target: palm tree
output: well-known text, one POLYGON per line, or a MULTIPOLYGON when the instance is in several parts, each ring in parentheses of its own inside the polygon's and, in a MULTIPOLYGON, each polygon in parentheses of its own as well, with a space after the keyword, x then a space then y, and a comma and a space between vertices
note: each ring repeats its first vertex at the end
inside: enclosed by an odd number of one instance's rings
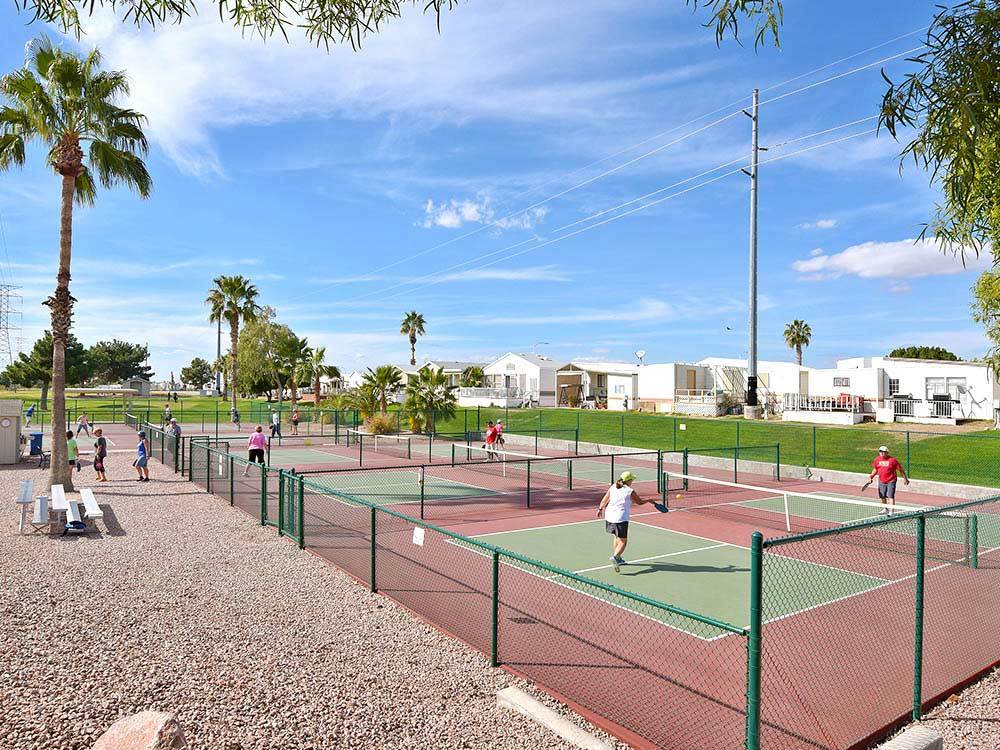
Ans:
POLYGON ((485 378, 485 374, 483 368, 476 366, 471 366, 464 369, 461 376, 461 385, 464 387, 481 387, 485 378))
POLYGON ((338 379, 342 376, 339 369, 335 366, 325 364, 326 347, 316 347, 311 350, 310 358, 302 365, 302 380, 309 380, 312 385, 314 396, 314 405, 319 405, 321 385, 321 378, 326 377, 338 379))
POLYGON ((236 409, 237 401, 238 366, 237 362, 240 324, 255 320, 260 309, 256 301, 259 291, 249 280, 241 275, 234 276, 219 276, 212 281, 216 285, 209 292, 206 298, 206 304, 210 307, 209 322, 216 323, 223 320, 229 324, 231 345, 230 350, 230 392, 232 409, 236 409))
POLYGON ((290 392, 291 409, 295 408, 298 398, 298 386, 300 382, 309 381, 309 375, 306 366, 312 355, 312 351, 308 344, 307 339, 293 336, 285 345, 280 354, 281 366, 286 376, 286 382, 290 392))
POLYGON ((344 407, 357 410, 364 421, 366 421, 374 415, 380 408, 379 398, 371 386, 367 384, 364 384, 345 393, 342 400, 344 407))
POLYGON ((386 414, 388 409, 388 401, 389 395, 399 390, 403 383, 403 376, 399 368, 392 365, 382 365, 373 370, 369 368, 363 379, 363 384, 371 389, 378 401, 380 414, 386 414))
POLYGON ((411 367, 416 365, 415 348, 418 336, 425 335, 425 320, 423 316, 415 311, 411 311, 405 315, 401 324, 400 333, 408 336, 411 352, 410 363, 411 367))
POLYGON ((800 367, 802 364, 802 349, 810 344, 811 338, 811 327, 804 321, 797 319, 786 325, 784 332, 784 339, 787 345, 795 350, 797 363, 800 367))
POLYGON ((407 395, 405 409, 411 418, 411 425, 416 432, 422 429, 432 430, 435 418, 451 419, 455 415, 458 404, 455 386, 449 385, 448 376, 439 370, 426 366, 418 372, 417 378, 410 382, 407 388, 407 395))
MULTIPOLYGON (((25 163, 27 143, 37 140, 44 147, 48 164, 62 178, 59 262, 55 292, 45 303, 51 309, 52 357, 52 425, 65 425, 65 352, 70 331, 74 299, 70 293, 74 202, 80 205, 94 205, 98 183, 107 189, 123 183, 145 199, 151 192, 152 180, 141 157, 149 148, 142 127, 146 118, 138 112, 117 106, 115 102, 129 93, 128 80, 122 71, 101 71, 102 57, 95 48, 86 58, 56 48, 44 37, 28 43, 25 65, 0 79, 0 93, 8 103, 0 107, 0 172, 25 163)), ((64 431, 52 429, 51 483, 73 489, 64 431)))

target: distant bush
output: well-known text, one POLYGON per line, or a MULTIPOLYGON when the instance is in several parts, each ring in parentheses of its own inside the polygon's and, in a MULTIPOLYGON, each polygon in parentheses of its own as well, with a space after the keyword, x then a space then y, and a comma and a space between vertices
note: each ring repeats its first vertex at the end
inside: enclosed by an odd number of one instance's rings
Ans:
POLYGON ((375 414, 366 421, 367 430, 374 434, 389 434, 397 431, 397 420, 394 415, 384 414, 375 414))

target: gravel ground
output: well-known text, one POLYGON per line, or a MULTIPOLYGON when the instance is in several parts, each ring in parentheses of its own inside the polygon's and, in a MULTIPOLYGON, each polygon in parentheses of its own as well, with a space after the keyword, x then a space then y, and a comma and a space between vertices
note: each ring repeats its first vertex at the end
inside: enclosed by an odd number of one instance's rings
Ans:
MULTIPOLYGON (((152 483, 141 484, 110 462, 111 482, 94 486, 109 529, 100 534, 72 537, 19 536, 10 502, 0 534, 0 748, 8 750, 88 749, 105 728, 121 717, 146 709, 176 713, 193 749, 234 750, 273 748, 561 748, 567 745, 518 715, 496 708, 496 691, 511 685, 521 686, 554 707, 558 704, 502 670, 491 669, 483 656, 420 622, 382 596, 372 594, 350 578, 154 463, 152 483)), ((32 476, 40 488, 46 476, 36 469, 13 468, 0 471, 0 497, 14 498, 20 479, 32 476)), ((92 485, 92 471, 76 474, 78 487, 92 485)), ((573 721, 594 730, 563 708, 573 721)))
POLYGON ((995 750, 1000 747, 1000 669, 994 671, 932 710, 922 724, 938 732, 944 737, 944 750, 995 750))

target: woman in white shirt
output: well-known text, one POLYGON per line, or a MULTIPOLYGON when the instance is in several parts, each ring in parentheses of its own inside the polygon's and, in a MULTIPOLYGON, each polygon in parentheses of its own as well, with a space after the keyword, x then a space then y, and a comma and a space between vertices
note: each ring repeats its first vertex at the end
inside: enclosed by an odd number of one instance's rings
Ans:
POLYGON ((604 516, 607 533, 613 535, 613 554, 610 559, 616 572, 620 572, 620 566, 626 562, 622 556, 626 547, 631 506, 633 503, 639 505, 651 502, 656 505, 655 501, 642 499, 631 486, 636 478, 632 472, 626 470, 614 484, 610 486, 604 495, 597 511, 597 517, 604 516))

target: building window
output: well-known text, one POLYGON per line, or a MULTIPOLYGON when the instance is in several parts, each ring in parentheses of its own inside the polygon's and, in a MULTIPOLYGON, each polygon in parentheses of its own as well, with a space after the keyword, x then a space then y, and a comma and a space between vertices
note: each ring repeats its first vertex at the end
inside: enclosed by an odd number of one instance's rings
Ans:
POLYGON ((617 394, 625 394, 625 387, 623 384, 619 384, 614 386, 614 393, 617 394))
POLYGON ((600 388, 606 387, 607 383, 607 376, 604 374, 597 374, 596 383, 597 387, 600 388))
POLYGON ((850 377, 833 377, 833 387, 850 387, 850 377))
POLYGON ((935 378, 925 378, 925 396, 927 400, 933 400, 935 396, 941 397, 946 396, 953 400, 959 400, 961 392, 966 391, 966 378, 953 378, 935 377, 935 378))
POLYGON ((899 379, 889 378, 889 397, 894 396, 898 394, 900 390, 900 386, 899 379))

